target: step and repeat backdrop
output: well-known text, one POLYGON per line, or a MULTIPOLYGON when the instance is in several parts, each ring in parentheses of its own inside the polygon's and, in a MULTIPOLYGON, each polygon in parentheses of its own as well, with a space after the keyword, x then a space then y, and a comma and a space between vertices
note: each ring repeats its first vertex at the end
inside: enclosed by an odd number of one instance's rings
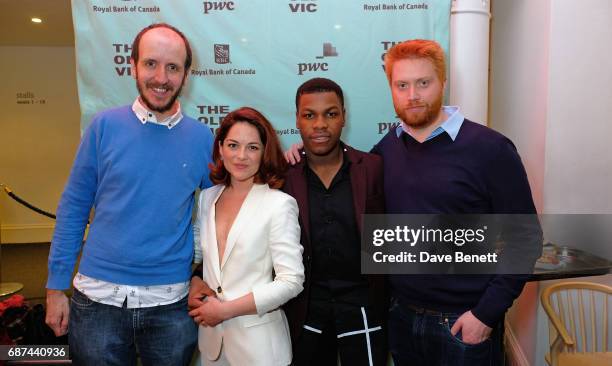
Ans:
POLYGON ((194 62, 181 96, 183 112, 207 125, 214 132, 227 112, 242 106, 251 106, 263 112, 274 125, 285 147, 299 139, 299 132, 295 127, 295 91, 300 84, 313 77, 325 77, 336 81, 345 91, 347 124, 343 133, 343 140, 359 149, 369 150, 397 121, 384 71, 383 56, 393 44, 409 39, 422 38, 437 40, 448 52, 449 42, 450 0, 408 1, 378 0, 243 0, 221 1, 183 0, 72 0, 72 6, 76 43, 78 86, 81 111, 81 130, 86 128, 94 114, 107 108, 132 103, 138 92, 130 72, 131 43, 139 30, 152 23, 166 22, 180 29, 190 41, 194 56, 194 62))

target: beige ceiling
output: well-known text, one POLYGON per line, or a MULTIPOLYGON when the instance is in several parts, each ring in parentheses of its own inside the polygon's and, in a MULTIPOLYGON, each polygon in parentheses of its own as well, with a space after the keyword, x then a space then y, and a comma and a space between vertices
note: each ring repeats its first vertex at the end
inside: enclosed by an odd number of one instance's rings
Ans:
POLYGON ((0 46, 74 46, 74 36, 72 20, 70 0, 0 0, 0 46), (38 25, 30 21, 32 17, 40 18, 44 21, 38 25))

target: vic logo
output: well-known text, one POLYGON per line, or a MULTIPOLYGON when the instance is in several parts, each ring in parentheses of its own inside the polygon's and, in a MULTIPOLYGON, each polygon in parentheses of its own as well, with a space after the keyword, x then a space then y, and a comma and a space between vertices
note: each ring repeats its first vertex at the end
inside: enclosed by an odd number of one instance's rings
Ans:
POLYGON ((317 11, 317 4, 314 2, 317 0, 291 0, 291 3, 289 3, 289 7, 291 11, 291 12, 295 13, 300 12, 307 12, 312 13, 317 11))
POLYGON ((204 10, 204 14, 209 14, 210 10, 216 11, 220 11, 227 10, 231 11, 235 10, 235 5, 233 1, 205 1, 204 3, 203 1, 204 10))
POLYGON ((131 49, 131 45, 127 44, 117 43, 113 43, 112 45, 116 54, 113 59, 115 66, 115 70, 118 76, 131 76, 130 57, 131 49))

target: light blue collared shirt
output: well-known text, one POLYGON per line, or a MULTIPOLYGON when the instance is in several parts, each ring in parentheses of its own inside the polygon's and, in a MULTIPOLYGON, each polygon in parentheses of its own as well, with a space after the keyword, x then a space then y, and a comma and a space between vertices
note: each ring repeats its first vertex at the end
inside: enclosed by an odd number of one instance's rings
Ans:
MULTIPOLYGON (((451 137, 452 141, 456 139, 463 122, 465 118, 461 113, 458 106, 443 106, 443 112, 449 117, 428 136, 425 141, 429 140, 445 132, 451 137)), ((404 132, 410 135, 404 123, 402 121, 401 128, 396 128, 396 132, 398 139, 401 135, 403 131, 404 132)))

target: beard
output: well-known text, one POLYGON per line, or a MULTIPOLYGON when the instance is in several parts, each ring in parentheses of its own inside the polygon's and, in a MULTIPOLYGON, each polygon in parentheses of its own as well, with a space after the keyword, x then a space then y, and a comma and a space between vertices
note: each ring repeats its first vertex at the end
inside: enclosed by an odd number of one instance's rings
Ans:
POLYGON ((414 128, 424 128, 429 126, 437 120, 442 108, 443 93, 439 93, 441 94, 430 104, 423 102, 410 103, 409 105, 399 107, 395 106, 396 113, 407 126, 414 128), (413 107, 424 107, 423 111, 416 114, 406 110, 413 107))
MULTIPOLYGON (((172 94, 167 103, 160 106, 154 105, 145 95, 143 91, 144 90, 137 78, 136 84, 138 92, 139 92, 140 98, 149 110, 160 113, 164 113, 170 110, 173 106, 181 92, 184 84, 184 78, 177 90, 172 94)), ((170 92, 172 90, 168 85, 164 84, 159 84, 148 82, 145 86, 147 88, 168 87, 170 92)))

